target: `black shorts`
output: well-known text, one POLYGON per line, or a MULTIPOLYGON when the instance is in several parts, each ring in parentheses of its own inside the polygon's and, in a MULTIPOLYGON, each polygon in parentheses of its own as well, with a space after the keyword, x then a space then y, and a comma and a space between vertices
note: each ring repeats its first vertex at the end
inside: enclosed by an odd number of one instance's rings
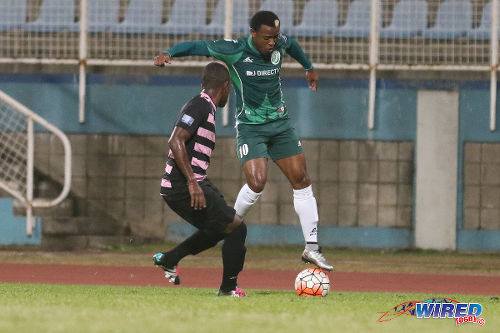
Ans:
POLYGON ((185 190, 178 191, 174 194, 162 196, 170 208, 185 220, 200 230, 204 230, 222 233, 225 229, 227 225, 233 221, 236 213, 233 207, 228 206, 223 196, 215 186, 209 180, 198 182, 204 193, 207 207, 200 210, 195 210, 191 205, 191 201, 187 185, 185 190))

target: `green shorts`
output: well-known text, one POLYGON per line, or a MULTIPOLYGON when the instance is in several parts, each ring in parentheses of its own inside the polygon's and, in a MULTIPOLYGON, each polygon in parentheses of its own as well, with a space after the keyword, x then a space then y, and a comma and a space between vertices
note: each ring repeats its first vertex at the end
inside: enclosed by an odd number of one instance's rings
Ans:
POLYGON ((237 124, 237 155, 241 164, 249 160, 257 158, 265 158, 269 157, 274 161, 299 154, 303 152, 300 142, 291 123, 290 119, 280 119, 275 121, 263 124, 237 124))

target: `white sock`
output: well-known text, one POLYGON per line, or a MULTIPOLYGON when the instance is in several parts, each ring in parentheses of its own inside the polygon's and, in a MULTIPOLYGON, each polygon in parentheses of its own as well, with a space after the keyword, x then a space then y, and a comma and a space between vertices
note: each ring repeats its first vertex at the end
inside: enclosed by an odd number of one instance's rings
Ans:
POLYGON ((312 190, 312 185, 300 190, 293 190, 294 203, 294 207, 297 214, 299 218, 306 245, 313 245, 313 247, 317 247, 317 228, 319 219, 318 214, 317 203, 312 190))
POLYGON ((242 217, 246 214, 251 206, 256 203, 260 196, 261 196, 262 192, 257 193, 251 190, 246 183, 241 189, 238 195, 235 203, 234 208, 239 216, 242 217))

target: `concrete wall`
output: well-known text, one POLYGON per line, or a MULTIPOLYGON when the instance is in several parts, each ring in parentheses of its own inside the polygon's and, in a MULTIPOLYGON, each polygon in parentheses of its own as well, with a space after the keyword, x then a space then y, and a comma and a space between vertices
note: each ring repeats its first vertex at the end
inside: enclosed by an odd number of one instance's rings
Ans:
MULTIPOLYGON (((91 135, 69 134, 73 149, 72 208, 63 213, 45 218, 43 225, 45 246, 54 246, 62 241, 68 247, 70 242, 76 247, 126 241, 131 239, 139 241, 167 239, 169 226, 182 221, 163 201, 159 194, 159 186, 168 149, 168 136, 135 136, 96 134, 91 135), (69 228, 67 224, 73 223, 69 217, 88 218, 88 224, 93 219, 102 224, 94 230, 84 231, 80 228, 69 228)), ((381 227, 410 228, 412 224, 413 164, 413 142, 317 140, 308 139, 302 141, 319 209, 321 228, 330 226, 349 227, 381 227)), ((252 208, 246 218, 248 225, 289 226, 298 226, 299 222, 293 206, 292 188, 274 163, 270 162, 268 182, 260 201, 252 208)), ((237 194, 245 180, 235 153, 235 138, 218 138, 208 175, 225 197, 229 204, 233 205, 237 194)), ((36 133, 35 162, 38 172, 57 182, 61 182, 63 178, 61 163, 63 150, 54 136, 47 133, 36 133)))
POLYGON ((500 143, 481 143, 469 142, 465 144, 464 163, 464 216, 463 225, 466 230, 500 230, 500 143))

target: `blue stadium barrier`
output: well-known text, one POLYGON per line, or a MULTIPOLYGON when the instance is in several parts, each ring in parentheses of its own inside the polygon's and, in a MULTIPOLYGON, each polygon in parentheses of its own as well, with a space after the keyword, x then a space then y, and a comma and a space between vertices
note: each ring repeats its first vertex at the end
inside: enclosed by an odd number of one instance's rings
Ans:
POLYGON ((326 35, 328 34, 336 28, 338 24, 338 4, 336 0, 324 1, 326 0, 311 0, 305 5, 301 23, 298 25, 288 29, 288 33, 293 36, 307 36, 312 37, 326 35))
MULTIPOLYGON (((249 29, 249 4, 248 0, 233 0, 233 23, 232 32, 237 34, 248 33, 249 29)), ((211 20, 211 23, 203 28, 203 33, 207 34, 218 35, 224 35, 225 7, 225 0, 220 0, 218 2, 211 20)))
POLYGON ((0 198, 0 245, 41 245, 42 238, 41 231, 41 218, 35 218, 36 224, 31 237, 26 235, 26 219, 27 218, 13 215, 13 199, 9 198, 0 198))
POLYGON ((40 8, 40 12, 38 17, 35 21, 24 24, 23 28, 28 31, 52 32, 56 31, 65 30, 73 31, 78 30, 78 24, 75 20, 75 8, 74 1, 60 0, 44 0, 40 8))
POLYGON ((206 22, 206 6, 205 2, 200 3, 198 0, 176 0, 173 5, 167 22, 156 29, 155 32, 166 34, 174 34, 172 35, 181 34, 189 34, 197 32, 202 32, 206 22))
POLYGON ((27 4, 26 0, 0 0, 0 30, 4 31, 14 29, 18 29, 22 27, 26 21, 27 9, 27 4))
POLYGON ((109 30, 113 26, 119 25, 119 11, 120 5, 119 0, 88 0, 88 19, 89 23, 88 30, 91 32, 97 32, 109 30))
MULTIPOLYGON (((371 8, 371 4, 370 0, 354 0, 349 7, 347 16, 346 21, 344 25, 338 28, 333 30, 333 35, 338 37, 355 38, 364 38, 369 37, 370 33, 371 8)), ((382 10, 380 7, 380 23, 382 20, 382 10)))
POLYGON ((380 29, 380 38, 408 38, 419 34, 427 28, 427 20, 428 6, 426 0, 402 0, 396 4, 393 11, 393 15, 391 23, 387 26, 380 29))
POLYGON ((265 0, 261 5, 259 10, 265 10, 274 12, 279 17, 280 21, 280 31, 287 33, 293 26, 294 5, 292 0, 265 0))
POLYGON ((424 38, 447 39, 453 39, 459 37, 465 36, 468 31, 472 29, 472 6, 470 0, 450 0, 440 4, 437 14, 436 21, 433 27, 426 29, 421 33, 424 38))

